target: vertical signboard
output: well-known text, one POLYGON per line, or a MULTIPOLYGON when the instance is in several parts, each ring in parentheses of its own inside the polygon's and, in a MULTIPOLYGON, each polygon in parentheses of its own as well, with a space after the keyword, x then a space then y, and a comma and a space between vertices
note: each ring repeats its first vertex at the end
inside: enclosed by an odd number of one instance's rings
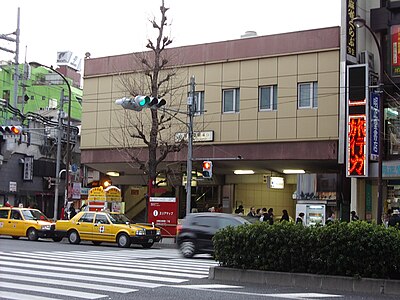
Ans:
POLYGON ((347 177, 368 177, 368 144, 369 122, 368 113, 369 109, 368 104, 368 67, 365 63, 361 65, 351 65, 347 67, 347 85, 348 89, 347 98, 347 137, 346 141, 347 157, 347 177))
POLYGON ((400 44, 400 25, 392 25, 391 28, 391 55, 392 59, 391 60, 391 64, 392 76, 400 76, 400 44))
POLYGON ((347 60, 355 62, 357 61, 356 40, 357 31, 355 26, 352 20, 356 17, 356 8, 357 0, 347 0, 346 5, 346 21, 347 25, 346 42, 346 48, 347 60))
POLYGON ((370 102, 370 128, 369 126, 370 132, 370 159, 373 160, 378 160, 380 148, 379 149, 380 133, 379 129, 380 127, 380 112, 379 107, 381 99, 380 98, 380 94, 377 92, 373 92, 371 93, 370 102))
POLYGON ((23 181, 32 181, 33 179, 33 156, 26 156, 24 160, 23 181))
POLYGON ((175 197, 150 197, 149 201, 148 212, 148 220, 151 224, 153 221, 155 225, 162 228, 162 235, 176 235, 176 227, 178 219, 178 212, 177 201, 175 197))

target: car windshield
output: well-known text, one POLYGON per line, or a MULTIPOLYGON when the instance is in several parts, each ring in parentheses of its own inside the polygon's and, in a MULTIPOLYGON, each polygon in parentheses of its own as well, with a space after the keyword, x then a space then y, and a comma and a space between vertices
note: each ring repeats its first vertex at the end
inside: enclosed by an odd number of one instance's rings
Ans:
POLYGON ((108 214, 110 221, 114 224, 126 224, 127 222, 130 223, 129 217, 128 219, 124 214, 108 214))
POLYGON ((49 221, 49 219, 41 212, 37 210, 23 210, 21 211, 23 215, 25 220, 38 220, 49 221))

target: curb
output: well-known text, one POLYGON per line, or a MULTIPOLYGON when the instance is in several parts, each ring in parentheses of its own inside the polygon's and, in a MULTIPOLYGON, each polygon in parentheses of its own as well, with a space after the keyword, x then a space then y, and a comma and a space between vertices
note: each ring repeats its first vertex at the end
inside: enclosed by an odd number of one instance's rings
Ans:
POLYGON ((227 281, 274 285, 295 287, 310 288, 316 289, 363 293, 379 295, 393 295, 400 296, 400 280, 373 279, 371 278, 356 278, 340 276, 320 275, 315 274, 293 273, 277 272, 253 270, 246 270, 221 267, 211 267, 209 273, 209 279, 227 281))

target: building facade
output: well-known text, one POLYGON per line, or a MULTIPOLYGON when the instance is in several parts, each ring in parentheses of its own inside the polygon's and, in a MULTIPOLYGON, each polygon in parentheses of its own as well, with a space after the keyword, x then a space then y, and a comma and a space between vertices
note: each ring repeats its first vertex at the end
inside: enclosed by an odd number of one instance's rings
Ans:
MULTIPOLYGON (((222 204, 224 212, 232 212, 238 205, 244 205, 246 212, 251 207, 273 207, 277 216, 286 208, 291 216, 295 218, 296 204, 308 202, 327 205, 325 213, 339 212, 350 204, 350 192, 343 167, 338 161, 339 138, 340 76, 340 27, 331 27, 312 30, 166 49, 171 59, 167 68, 177 68, 176 76, 168 82, 175 88, 173 95, 166 95, 166 110, 182 112, 182 116, 176 115, 168 132, 170 139, 181 137, 187 132, 186 99, 190 90, 190 78, 194 76, 195 82, 197 110, 194 119, 193 171, 201 171, 202 160, 211 160, 213 164, 213 176, 211 180, 203 180, 200 175, 193 190, 192 207, 196 205, 200 209, 222 204), (278 189, 271 186, 272 177, 282 177, 285 184, 278 189), (288 169, 304 170, 305 175, 288 175, 283 172, 288 169), (235 175, 234 170, 253 170, 253 175, 235 175), (298 180, 305 184, 301 187, 298 180)), ((127 125, 128 114, 143 117, 148 115, 148 111, 125 111, 115 104, 115 100, 129 94, 122 83, 122 78, 132 77, 141 78, 139 67, 132 58, 136 54, 129 54, 109 57, 85 59, 84 92, 85 101, 82 112, 82 135, 81 152, 82 163, 105 174, 109 171, 117 171, 123 176, 113 177, 113 183, 122 186, 128 211, 143 196, 141 188, 147 184, 147 176, 120 150, 128 147, 136 150, 136 157, 145 161, 147 153, 143 143, 125 144, 122 132, 127 125)), ((186 168, 187 152, 185 147, 179 152, 168 155, 164 162, 170 172, 166 182, 174 187, 173 192, 179 200, 181 218, 185 212, 185 189, 182 182, 186 168)))
MULTIPOLYGON (((19 65, 21 78, 18 82, 16 108, 14 104, 14 79, 15 65, 10 63, 2 63, 0 71, 0 93, 2 97, 0 105, 0 124, 3 128, 14 125, 21 126, 22 130, 20 134, 14 135, 4 132, 0 132, 0 205, 4 205, 7 201, 14 206, 21 204, 27 207, 28 205, 37 207, 43 211, 47 216, 52 217, 54 212, 56 175, 56 170, 59 118, 62 90, 64 90, 64 101, 63 110, 67 113, 69 102, 67 85, 60 76, 42 67, 33 68, 26 64, 19 65)), ((81 116, 82 88, 71 81, 71 128, 70 143, 71 165, 79 166, 80 161, 78 127, 81 116)), ((62 131, 60 145, 60 170, 66 170, 67 141, 66 137, 67 121, 68 117, 66 113, 61 117, 62 131)), ((60 210, 64 203, 65 175, 63 171, 59 189, 58 206, 60 210)), ((81 182, 81 176, 70 173, 71 179, 81 182)))

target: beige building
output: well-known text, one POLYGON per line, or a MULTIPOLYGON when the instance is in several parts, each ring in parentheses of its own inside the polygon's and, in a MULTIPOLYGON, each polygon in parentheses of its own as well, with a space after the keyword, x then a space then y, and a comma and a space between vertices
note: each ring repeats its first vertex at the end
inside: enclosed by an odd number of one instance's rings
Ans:
MULTIPOLYGON (((204 140, 196 140, 193 146, 193 169, 201 172, 201 163, 203 159, 213 160, 213 178, 209 180, 199 179, 193 189, 192 204, 200 209, 222 203, 224 211, 232 211, 240 204, 244 206, 246 214, 250 207, 273 207, 277 216, 285 208, 294 219, 296 203, 308 200, 327 204, 327 213, 338 209, 339 191, 347 190, 341 185, 346 181, 342 166, 338 164, 339 115, 340 81, 340 27, 325 28, 167 49, 171 59, 168 67, 177 69, 177 74, 169 83, 175 91, 165 96, 167 112, 181 111, 164 137, 171 140, 187 131, 186 101, 190 88, 190 77, 195 76, 197 103, 197 111, 193 121, 195 133, 202 134, 204 140), (284 169, 302 169, 308 174, 312 174, 313 194, 301 196, 297 175, 284 175, 284 169), (284 177, 284 188, 276 189, 270 186, 271 177, 284 177), (253 170, 254 175, 235 175, 233 170, 253 170)), ((81 151, 83 164, 101 172, 118 171, 122 176, 112 178, 113 183, 122 186, 127 211, 133 216, 146 205, 136 203, 142 196, 148 177, 128 158, 122 148, 133 147, 135 155, 143 161, 147 159, 147 152, 142 143, 125 142, 124 130, 131 125, 127 120, 131 117, 145 119, 149 114, 149 110, 127 111, 114 103, 116 99, 129 95, 120 78, 132 77, 138 79, 145 77, 139 73, 132 54, 86 59, 85 64, 81 151)), ((180 217, 185 213, 185 189, 182 185, 182 175, 186 170, 187 151, 184 147, 180 152, 168 155, 163 165, 169 172, 167 182, 179 199, 180 217)))

